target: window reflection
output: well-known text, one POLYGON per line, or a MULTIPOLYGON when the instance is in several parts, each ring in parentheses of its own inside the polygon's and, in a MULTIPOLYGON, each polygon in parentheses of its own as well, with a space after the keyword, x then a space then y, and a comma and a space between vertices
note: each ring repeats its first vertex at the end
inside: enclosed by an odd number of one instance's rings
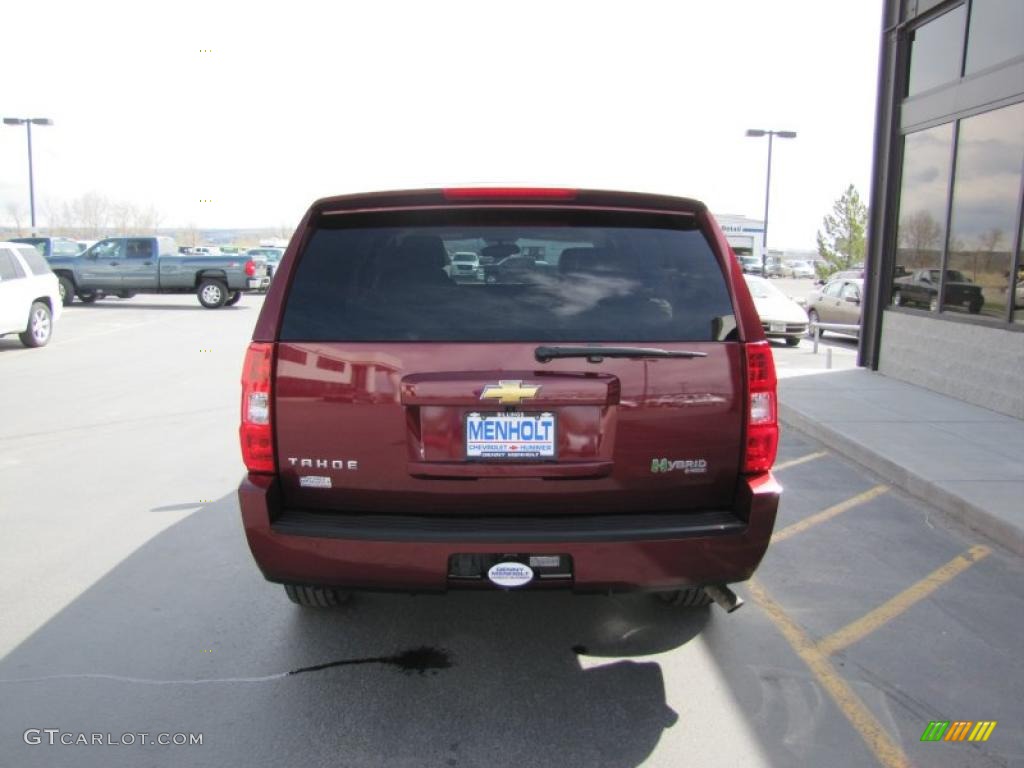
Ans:
POLYGON ((976 307, 982 314, 1004 318, 1010 298, 1011 247, 1017 226, 1016 215, 1024 153, 1024 102, 962 120, 959 134, 950 231, 948 268, 962 272, 966 282, 980 287, 983 299, 981 306, 965 298, 966 293, 955 286, 947 286, 942 308, 974 312, 976 307))
POLYGON ((910 54, 910 68, 906 95, 910 96, 960 78, 966 13, 965 6, 961 6, 914 30, 910 54))
POLYGON ((1018 253, 1018 264, 1014 294, 1014 311, 1013 318, 1014 322, 1024 324, 1024 237, 1022 237, 1022 245, 1018 253))
POLYGON ((1020 0, 972 0, 965 74, 970 74, 1015 57, 1024 54, 1024 3, 1020 0))
MULTIPOLYGON (((897 239, 895 282, 893 289, 893 303, 904 304, 905 292, 900 290, 900 281, 916 271, 941 268, 942 251, 945 238, 945 210, 947 204, 953 134, 953 123, 906 135, 905 140, 897 239)), ((930 303, 925 301, 922 306, 927 307, 930 303)))

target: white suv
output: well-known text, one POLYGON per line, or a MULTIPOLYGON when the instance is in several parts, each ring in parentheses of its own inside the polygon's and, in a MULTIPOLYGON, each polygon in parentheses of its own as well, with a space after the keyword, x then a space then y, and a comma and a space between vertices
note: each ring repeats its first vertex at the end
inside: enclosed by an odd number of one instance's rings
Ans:
POLYGON ((23 344, 29 347, 41 347, 48 343, 51 337, 54 323, 60 316, 62 305, 59 294, 58 281, 45 260, 33 246, 19 243, 0 242, 0 336, 17 332, 23 344))

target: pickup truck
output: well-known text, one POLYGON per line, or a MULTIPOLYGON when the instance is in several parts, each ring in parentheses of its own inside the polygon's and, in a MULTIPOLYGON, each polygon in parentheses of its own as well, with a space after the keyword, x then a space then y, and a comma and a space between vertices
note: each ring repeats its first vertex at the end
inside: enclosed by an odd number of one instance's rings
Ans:
POLYGON ((77 256, 50 257, 50 267, 59 279, 61 301, 65 306, 71 304, 75 295, 84 303, 92 303, 105 294, 129 299, 137 293, 195 293, 202 307, 213 309, 238 303, 243 291, 264 289, 269 282, 265 263, 237 256, 212 256, 178 255, 175 241, 169 237, 114 237, 101 240, 77 256))
MULTIPOLYGON (((894 279, 892 301, 895 306, 916 305, 928 308, 932 311, 937 311, 939 302, 940 269, 917 269, 908 275, 894 279)), ((980 287, 973 283, 958 270, 946 270, 945 279, 945 307, 957 306, 966 308, 971 314, 978 314, 984 303, 984 298, 980 287)))

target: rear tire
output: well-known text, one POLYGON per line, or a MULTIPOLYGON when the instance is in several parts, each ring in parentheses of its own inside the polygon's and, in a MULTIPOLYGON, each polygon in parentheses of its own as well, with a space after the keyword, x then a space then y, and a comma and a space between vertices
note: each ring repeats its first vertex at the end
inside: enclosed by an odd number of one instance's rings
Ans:
POLYGON ((58 276, 59 290, 59 296, 63 306, 68 306, 72 304, 75 294, 75 290, 73 282, 65 275, 58 276))
POLYGON ((934 296, 930 298, 929 307, 929 312, 937 312, 939 308, 938 296, 934 296))
POLYGON ((97 293, 93 292, 80 292, 78 295, 79 300, 83 303, 90 304, 95 303, 99 297, 97 293))
POLYGON ((197 298, 202 306, 209 309, 214 309, 222 307, 227 300, 228 296, 227 288, 222 281, 213 279, 202 279, 197 288, 197 298))
POLYGON ((232 306, 238 303, 242 297, 242 293, 239 291, 235 291, 230 294, 229 298, 225 301, 224 306, 232 306))
POLYGON ((302 586, 287 584, 283 586, 287 596, 294 603, 303 607, 312 608, 333 608, 346 604, 351 598, 351 593, 331 588, 321 587, 302 586))
POLYGON ((51 338, 53 326, 50 308, 44 302, 36 301, 31 305, 28 325, 25 331, 19 334, 19 338, 26 347, 35 348, 45 346, 51 338))
POLYGON ((902 305, 903 301, 901 293, 897 291, 892 294, 892 304, 897 307, 902 305))
POLYGON ((710 605, 712 600, 702 588, 689 588, 680 590, 665 592, 658 592, 657 596, 662 602, 673 606, 682 607, 700 607, 710 605))
POLYGON ((137 294, 133 291, 122 291, 117 294, 118 298, 123 299, 130 299, 132 298, 137 294))

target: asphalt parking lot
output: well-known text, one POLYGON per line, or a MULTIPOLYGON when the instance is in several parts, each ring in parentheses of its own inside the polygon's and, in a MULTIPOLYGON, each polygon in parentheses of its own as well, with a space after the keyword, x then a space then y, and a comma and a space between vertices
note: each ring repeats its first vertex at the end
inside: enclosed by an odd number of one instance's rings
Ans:
MULTIPOLYGON (((794 430, 785 430, 776 473, 785 488, 775 539, 754 581, 736 589, 748 602, 739 612, 675 609, 644 595, 576 597, 558 593, 453 593, 445 596, 361 595, 348 607, 326 612, 302 611, 257 573, 242 536, 234 490, 243 471, 237 447, 238 378, 260 297, 246 296, 236 307, 204 311, 192 296, 140 297, 67 307, 49 348, 25 351, 15 338, 0 339, 0 471, 3 579, 0 597, 0 766, 275 765, 466 766, 1024 766, 1021 640, 1024 624, 1021 559, 946 523, 934 511, 794 430), (48 744, 45 728, 64 734, 202 734, 202 744, 48 744), (988 741, 920 741, 930 721, 997 721, 988 741), (41 743, 26 743, 26 730, 39 729, 41 743)), ((794 349, 776 348, 782 366, 802 376, 808 341, 794 349)), ((835 349, 849 351, 856 344, 837 339, 835 349)))

